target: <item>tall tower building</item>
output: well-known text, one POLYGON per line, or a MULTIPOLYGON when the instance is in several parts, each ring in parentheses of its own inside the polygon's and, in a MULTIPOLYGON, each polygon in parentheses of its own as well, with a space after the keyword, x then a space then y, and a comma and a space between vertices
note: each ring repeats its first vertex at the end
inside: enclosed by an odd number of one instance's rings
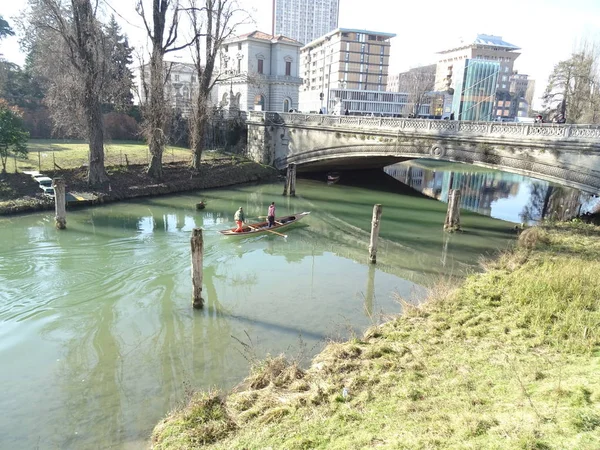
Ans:
POLYGON ((311 42, 337 28, 338 24, 339 10, 339 0, 273 0, 273 27, 272 34, 276 36, 281 35, 291 38, 304 44, 311 42))

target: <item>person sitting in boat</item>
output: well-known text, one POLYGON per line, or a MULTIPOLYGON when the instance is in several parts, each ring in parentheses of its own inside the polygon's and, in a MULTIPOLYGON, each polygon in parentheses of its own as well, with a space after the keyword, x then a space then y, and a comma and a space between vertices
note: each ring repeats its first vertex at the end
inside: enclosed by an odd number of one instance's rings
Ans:
POLYGON ((238 232, 243 232, 243 223, 245 220, 245 216, 242 207, 239 207, 234 216, 234 219, 237 225, 237 228, 233 231, 238 232))
POLYGON ((276 208, 275 206, 275 202, 272 202, 268 209, 267 220, 268 218, 268 228, 270 228, 274 226, 275 220, 275 212, 276 208))

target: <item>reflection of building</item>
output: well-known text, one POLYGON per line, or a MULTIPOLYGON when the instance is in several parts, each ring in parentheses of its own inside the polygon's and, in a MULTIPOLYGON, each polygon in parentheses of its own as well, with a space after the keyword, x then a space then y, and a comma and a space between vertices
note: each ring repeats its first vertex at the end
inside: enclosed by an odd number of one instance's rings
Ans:
MULTIPOLYGON (((184 116, 189 115, 191 108, 191 104, 194 92, 197 92, 198 84, 195 67, 193 64, 177 62, 172 62, 164 61, 165 85, 165 97, 170 100, 172 107, 184 116)), ((137 86, 139 102, 143 104, 146 102, 146 90, 143 85, 150 85, 150 64, 145 64, 143 68, 139 68, 135 75, 135 85, 137 86)))
MULTIPOLYGON (((380 92, 385 90, 387 83, 388 69, 390 50, 390 40, 395 34, 370 31, 339 28, 309 43, 301 49, 301 69, 300 73, 304 81, 300 94, 300 109, 307 112, 311 111, 316 112, 323 108, 332 110, 336 102, 330 91, 334 89, 343 89, 363 91, 367 93, 371 91, 380 92)), ((379 111, 368 111, 374 113, 379 111)))
POLYGON ((298 76, 300 43, 292 39, 282 36, 274 36, 258 31, 229 39, 222 45, 218 63, 220 80, 217 84, 220 106, 227 108, 235 107, 242 111, 257 110, 287 112, 291 109, 298 108, 298 91, 302 81, 298 76))
POLYGON ((518 175, 499 172, 453 172, 449 170, 437 170, 414 166, 407 163, 402 163, 386 167, 385 172, 414 189, 419 191, 428 196, 447 203, 450 189, 461 189, 461 207, 484 215, 491 216, 492 203, 500 199, 513 197, 517 194, 524 177, 518 175))
POLYGON ((337 28, 338 24, 339 8, 339 0, 273 0, 273 25, 272 34, 287 36, 304 44, 308 43, 324 35, 337 28))

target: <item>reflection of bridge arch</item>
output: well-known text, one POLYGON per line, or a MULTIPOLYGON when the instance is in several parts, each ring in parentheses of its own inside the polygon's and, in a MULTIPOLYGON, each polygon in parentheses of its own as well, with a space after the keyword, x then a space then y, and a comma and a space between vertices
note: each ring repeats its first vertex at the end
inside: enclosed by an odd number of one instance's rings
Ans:
POLYGON ((264 163, 273 163, 279 170, 291 163, 297 164, 299 171, 313 171, 337 169, 357 169, 381 167, 404 160, 425 158, 472 164, 552 181, 590 192, 600 192, 600 126, 537 126, 520 124, 461 122, 415 119, 392 119, 265 113, 253 112, 249 117, 249 152, 254 159, 264 163))

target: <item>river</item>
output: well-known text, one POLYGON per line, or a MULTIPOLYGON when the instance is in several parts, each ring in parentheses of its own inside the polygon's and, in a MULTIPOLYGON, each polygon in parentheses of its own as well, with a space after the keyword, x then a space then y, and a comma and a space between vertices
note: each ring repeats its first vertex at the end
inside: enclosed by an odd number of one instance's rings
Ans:
POLYGON ((283 198, 281 183, 239 187, 134 201, 69 211, 66 231, 56 231, 51 213, 0 218, 0 412, 0 449, 50 449, 145 448, 152 427, 193 389, 215 387, 227 389, 244 379, 251 359, 284 352, 307 363, 328 339, 344 338, 401 309, 398 297, 414 303, 423 300, 428 285, 443 277, 459 277, 476 269, 479 258, 510 246, 514 239, 514 224, 466 211, 461 216, 464 233, 449 234, 442 231, 446 204, 401 189, 347 182, 329 185, 319 180, 298 179, 296 198, 283 198), (277 215, 311 210, 311 215, 287 231, 288 239, 273 235, 244 238, 225 238, 216 231, 233 226, 233 213, 241 205, 249 218, 264 215, 271 200, 277 203, 277 215), (203 227, 205 239, 204 280, 205 309, 197 312, 191 308, 190 235, 193 227, 203 227), (384 204, 377 266, 366 264, 371 215, 374 203, 384 204), (204 198, 207 209, 196 212, 194 205, 204 198))

